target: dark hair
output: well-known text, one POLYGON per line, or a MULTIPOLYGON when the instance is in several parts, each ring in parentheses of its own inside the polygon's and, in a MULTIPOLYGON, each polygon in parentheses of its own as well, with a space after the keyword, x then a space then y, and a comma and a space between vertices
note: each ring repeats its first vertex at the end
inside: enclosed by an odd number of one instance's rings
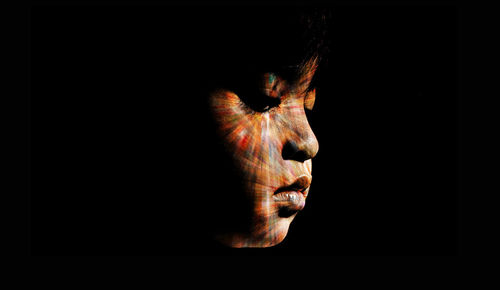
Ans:
POLYGON ((328 53, 328 27, 331 15, 329 10, 315 7, 289 6, 237 6, 233 7, 206 7, 199 11, 193 12, 192 16, 198 24, 190 33, 186 39, 191 48, 189 58, 186 63, 194 67, 193 71, 198 83, 204 91, 219 87, 234 88, 243 88, 254 84, 250 81, 262 72, 275 72, 287 79, 293 80, 298 74, 305 62, 311 58, 316 57, 324 64, 328 53))

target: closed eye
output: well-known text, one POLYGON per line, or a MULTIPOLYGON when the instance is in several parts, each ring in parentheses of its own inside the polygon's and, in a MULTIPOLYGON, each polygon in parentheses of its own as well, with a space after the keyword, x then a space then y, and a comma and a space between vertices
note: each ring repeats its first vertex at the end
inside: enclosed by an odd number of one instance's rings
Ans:
POLYGON ((281 102, 280 98, 272 97, 268 96, 264 94, 258 94, 253 97, 245 99, 244 102, 248 107, 257 112, 265 112, 270 110, 275 107, 278 107, 281 103, 281 102))

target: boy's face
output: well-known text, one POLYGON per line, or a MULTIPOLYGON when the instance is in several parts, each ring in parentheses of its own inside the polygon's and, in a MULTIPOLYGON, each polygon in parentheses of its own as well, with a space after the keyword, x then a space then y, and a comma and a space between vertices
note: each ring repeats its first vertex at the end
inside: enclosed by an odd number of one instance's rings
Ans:
POLYGON ((217 127, 217 132, 233 162, 234 168, 242 178, 243 192, 235 192, 231 194, 243 194, 250 207, 250 224, 246 230, 222 233, 216 239, 231 247, 268 247, 278 244, 285 238, 290 224, 298 212, 304 208, 311 182, 311 160, 318 151, 318 142, 308 122, 305 110, 312 110, 315 98, 315 90, 308 89, 316 68, 316 62, 311 60, 303 68, 299 78, 295 81, 290 82, 273 73, 266 73, 261 76, 261 85, 257 94, 243 97, 232 91, 222 88, 210 94, 210 108, 217 127))

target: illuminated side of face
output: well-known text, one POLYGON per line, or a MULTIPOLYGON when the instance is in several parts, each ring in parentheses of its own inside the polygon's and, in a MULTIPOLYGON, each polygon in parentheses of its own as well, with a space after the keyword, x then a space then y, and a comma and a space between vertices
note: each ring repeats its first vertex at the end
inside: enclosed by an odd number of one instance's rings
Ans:
POLYGON ((217 236, 218 240, 227 246, 236 247, 268 247, 278 244, 285 238, 290 224, 298 212, 304 207, 312 177, 311 159, 317 154, 319 146, 317 140, 308 122, 305 110, 311 110, 315 100, 315 90, 308 89, 316 68, 315 62, 309 62, 304 68, 300 78, 291 84, 273 73, 267 73, 262 76, 261 96, 246 96, 246 99, 259 97, 258 105, 251 107, 243 101, 242 97, 231 91, 222 89, 213 92, 210 97, 210 107, 216 122, 218 133, 235 164, 235 169, 241 174, 244 192, 234 192, 234 194, 244 194, 251 207, 251 224, 247 230, 223 233, 217 236))

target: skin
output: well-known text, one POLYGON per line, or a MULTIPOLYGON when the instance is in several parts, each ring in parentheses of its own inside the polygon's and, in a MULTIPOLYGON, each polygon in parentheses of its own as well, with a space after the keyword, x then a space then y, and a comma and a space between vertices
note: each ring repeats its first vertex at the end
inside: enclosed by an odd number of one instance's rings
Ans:
POLYGON ((241 175, 244 192, 235 194, 243 194, 250 205, 250 224, 245 230, 232 231, 218 234, 215 238, 225 245, 232 247, 269 247, 280 243, 286 237, 290 224, 304 204, 305 199, 308 195, 312 169, 311 159, 317 154, 319 147, 318 142, 308 122, 305 110, 312 110, 315 98, 315 90, 306 91, 316 70, 316 62, 313 58, 303 66, 298 79, 291 83, 272 73, 267 73, 262 76, 261 92, 268 97, 279 101, 279 105, 273 106, 257 112, 245 104, 236 93, 221 88, 210 94, 210 108, 217 125, 217 132, 231 156, 235 168, 241 175), (278 199, 276 191, 291 188, 301 196, 300 202, 292 203, 278 199), (282 214, 284 209, 287 214, 282 214))

